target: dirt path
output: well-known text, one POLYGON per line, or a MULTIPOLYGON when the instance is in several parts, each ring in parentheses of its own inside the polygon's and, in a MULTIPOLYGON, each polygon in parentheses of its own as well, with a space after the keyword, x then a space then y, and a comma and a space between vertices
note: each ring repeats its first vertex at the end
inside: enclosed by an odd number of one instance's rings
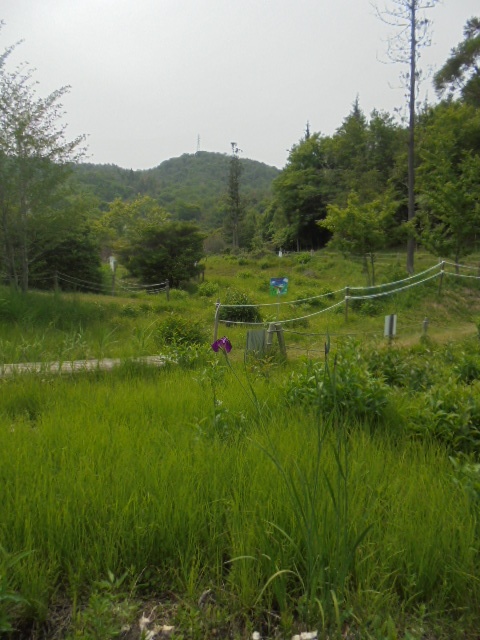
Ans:
POLYGON ((19 374, 34 373, 73 373, 91 371, 108 371, 126 362, 131 362, 149 365, 159 367, 164 365, 165 361, 162 356, 148 356, 128 359, 95 359, 58 362, 47 362, 21 363, 0 365, 0 378, 19 374))

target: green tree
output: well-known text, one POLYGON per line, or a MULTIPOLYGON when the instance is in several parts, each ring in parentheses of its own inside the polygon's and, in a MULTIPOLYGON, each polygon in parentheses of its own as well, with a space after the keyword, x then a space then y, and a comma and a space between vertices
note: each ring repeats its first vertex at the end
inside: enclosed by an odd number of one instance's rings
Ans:
POLYGON ((134 235, 138 229, 144 226, 161 225, 170 219, 170 215, 156 200, 149 196, 139 196, 132 200, 125 201, 119 198, 108 204, 108 209, 98 219, 95 223, 95 229, 104 247, 110 251, 114 249, 126 239, 134 235))
MULTIPOLYGON (((60 188, 68 178, 71 169, 70 164, 82 156, 83 135, 69 142, 65 136, 65 127, 58 122, 63 114, 60 100, 68 91, 69 87, 64 87, 43 98, 37 97, 32 77, 32 72, 24 65, 11 72, 6 70, 6 61, 13 48, 9 48, 0 57, 0 208, 2 252, 3 264, 10 282, 26 291, 29 285, 29 272, 32 260, 31 251, 32 235, 31 230, 36 217, 52 214, 54 204, 60 188)), ((56 225, 50 225, 50 229, 54 230, 56 225)))
POLYGON ((480 108, 480 18, 473 17, 468 20, 464 29, 464 40, 453 49, 450 56, 444 65, 434 76, 434 84, 438 95, 451 98, 459 95, 465 102, 480 108))
POLYGON ((190 223, 172 222, 166 222, 162 224, 144 224, 138 227, 129 237, 119 250, 122 261, 130 273, 146 284, 154 284, 168 279, 171 285, 177 286, 182 281, 188 280, 199 273, 198 261, 203 257, 203 244, 204 236, 196 225, 190 223))
POLYGON ((273 191, 275 203, 274 219, 272 223, 275 230, 275 245, 287 247, 294 247, 298 250, 302 248, 317 248, 324 245, 328 238, 328 234, 317 225, 316 221, 326 216, 325 180, 327 165, 325 153, 325 139, 318 133, 313 133, 292 147, 285 167, 273 184, 273 191))
POLYGON ((375 284, 375 254, 388 244, 388 231, 392 224, 396 205, 391 198, 386 197, 362 204, 357 193, 353 192, 349 195, 346 207, 328 205, 326 218, 318 222, 320 226, 329 230, 332 235, 329 245, 339 250, 346 255, 362 255, 363 262, 368 284, 375 284))
POLYGON ((420 210, 417 228, 422 243, 436 255, 453 259, 458 263, 460 259, 473 251, 480 229, 480 110, 463 103, 440 104, 432 111, 425 129, 420 150, 421 163, 418 172, 418 186, 420 210))

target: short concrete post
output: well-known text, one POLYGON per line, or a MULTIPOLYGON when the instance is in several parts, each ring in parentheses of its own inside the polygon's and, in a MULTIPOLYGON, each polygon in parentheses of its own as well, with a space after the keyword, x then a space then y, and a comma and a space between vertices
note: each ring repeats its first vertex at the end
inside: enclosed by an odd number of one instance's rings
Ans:
POLYGON ((425 317, 423 321, 422 326, 423 336, 426 336, 428 331, 429 321, 427 317, 425 317))

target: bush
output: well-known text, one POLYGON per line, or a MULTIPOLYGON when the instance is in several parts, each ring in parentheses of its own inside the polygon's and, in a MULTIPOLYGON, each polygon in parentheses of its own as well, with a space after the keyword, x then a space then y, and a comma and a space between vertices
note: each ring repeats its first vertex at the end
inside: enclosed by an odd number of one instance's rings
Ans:
POLYGON ((421 404, 416 412, 411 412, 409 419, 409 427, 412 432, 423 436, 430 435, 441 442, 453 453, 461 453, 478 455, 480 451, 480 417, 479 386, 476 381, 471 385, 457 384, 454 380, 450 379, 436 385, 430 389, 423 395, 421 404))
POLYGON ((186 300, 189 296, 188 292, 185 291, 181 289, 177 289, 173 288, 175 289, 170 289, 169 295, 171 300, 186 300))
POLYGON ((323 414, 329 414, 334 408, 342 414, 350 417, 377 418, 383 415, 387 405, 388 389, 383 380, 375 377, 369 372, 363 360, 358 353, 358 345, 347 346, 336 356, 333 364, 327 359, 326 363, 309 361, 302 372, 292 374, 287 386, 286 393, 287 402, 294 407, 299 404, 308 405, 314 405, 323 414))
POLYGON ((156 343, 162 346, 167 345, 196 345, 201 344, 206 341, 206 336, 203 328, 199 322, 192 321, 174 313, 170 313, 165 319, 160 322, 155 333, 155 339, 156 343))
POLYGON ((296 254, 295 259, 296 263, 300 265, 304 265, 309 263, 312 259, 312 255, 309 253, 304 252, 296 254))
POLYGON ((257 307, 253 306, 244 306, 254 304, 249 297, 248 294, 240 290, 233 288, 228 288, 226 292, 225 298, 221 303, 225 305, 241 305, 232 308, 220 307, 220 320, 240 322, 261 322, 261 316, 257 307))
POLYGON ((212 297, 218 293, 218 284, 211 282, 205 281, 198 286, 198 293, 200 297, 212 297))

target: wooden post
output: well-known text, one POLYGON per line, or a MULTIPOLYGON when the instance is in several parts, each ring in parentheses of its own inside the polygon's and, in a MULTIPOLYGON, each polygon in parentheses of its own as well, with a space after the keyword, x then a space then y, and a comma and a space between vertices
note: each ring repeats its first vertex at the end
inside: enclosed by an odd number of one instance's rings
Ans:
POLYGON ((218 337, 219 314, 221 305, 219 299, 217 299, 216 304, 214 323, 213 342, 216 342, 218 337))
POLYGON ((283 358, 286 359, 287 357, 285 339, 283 330, 283 326, 281 324, 277 324, 275 325, 279 346, 280 352, 283 358))
POLYGON ((166 297, 167 301, 171 300, 170 299, 170 292, 169 279, 166 279, 166 287, 165 285, 166 297))
POLYGON ((273 341, 273 335, 276 331, 276 326, 273 322, 268 325, 266 343, 266 352, 268 353, 271 349, 273 341))
POLYGON ((439 282, 438 295, 441 295, 443 279, 444 275, 444 268, 445 262, 443 261, 442 260, 441 265, 440 277, 439 282))
POLYGON ((348 322, 348 315, 349 295, 349 288, 348 285, 345 289, 345 322, 348 322))
POLYGON ((59 271, 55 270, 54 275, 54 291, 57 292, 58 292, 59 288, 58 283, 58 272, 59 271))

